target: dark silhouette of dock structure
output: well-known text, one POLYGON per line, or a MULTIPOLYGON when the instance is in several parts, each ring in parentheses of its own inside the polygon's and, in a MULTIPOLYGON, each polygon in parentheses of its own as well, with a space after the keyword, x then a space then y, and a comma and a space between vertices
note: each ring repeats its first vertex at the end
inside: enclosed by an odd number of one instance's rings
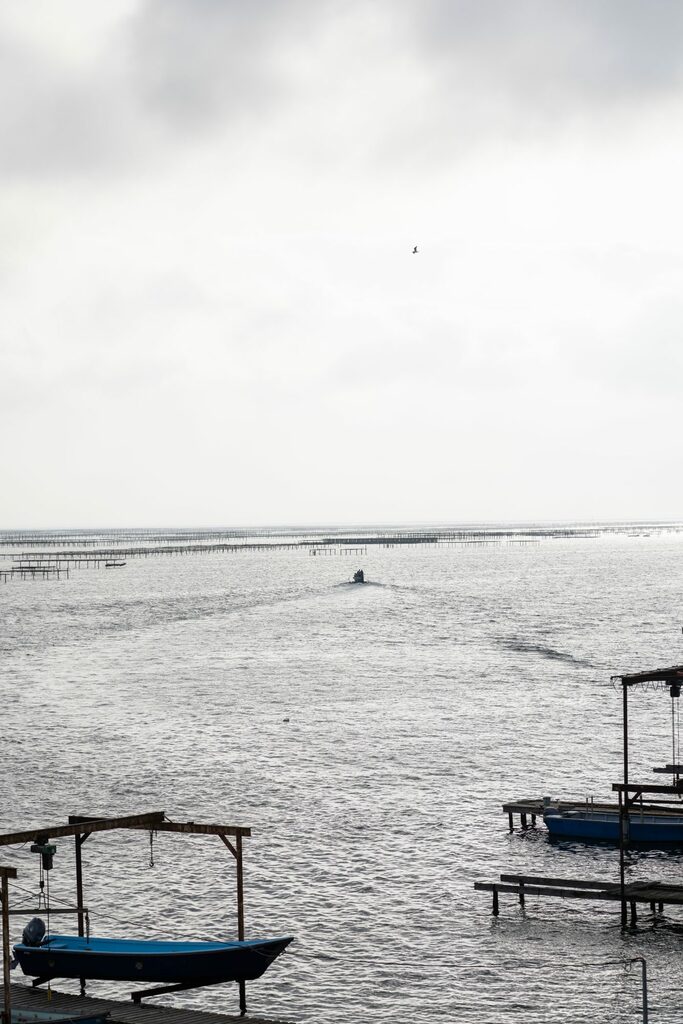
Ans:
MULTIPOLYGON (((670 697, 672 704, 672 742, 675 749, 679 735, 676 708, 683 686, 683 664, 663 668, 614 676, 611 680, 614 687, 622 690, 622 747, 623 781, 612 784, 612 791, 618 795, 617 814, 619 825, 619 881, 613 882, 585 879, 571 879, 503 873, 498 882, 474 882, 474 890, 493 893, 493 916, 499 915, 499 893, 516 893, 523 908, 527 895, 550 897, 612 901, 620 904, 622 929, 627 927, 629 906, 631 926, 637 922, 637 903, 649 904, 653 915, 661 914, 665 905, 683 905, 683 886, 656 881, 627 881, 625 852, 631 845, 631 818, 633 813, 646 810, 645 797, 660 816, 669 814, 680 819, 680 801, 683 796, 683 763, 674 763, 654 768, 655 773, 673 776, 670 784, 633 783, 629 779, 629 691, 661 692, 670 697)), ((508 813, 511 832, 515 813, 519 814, 522 827, 528 827, 527 814, 531 817, 532 826, 543 811, 543 803, 536 800, 518 800, 503 804, 503 810, 508 813)), ((583 805, 567 801, 558 810, 571 810, 583 805)), ((592 810, 615 809, 615 805, 591 804, 592 810)))

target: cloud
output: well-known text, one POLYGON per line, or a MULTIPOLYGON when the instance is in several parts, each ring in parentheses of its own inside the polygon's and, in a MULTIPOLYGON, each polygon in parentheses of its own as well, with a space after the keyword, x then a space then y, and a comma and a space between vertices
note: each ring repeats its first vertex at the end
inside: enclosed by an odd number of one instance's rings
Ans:
POLYGON ((683 7, 675 0, 663 0, 655 5, 639 0, 593 0, 589 3, 567 3, 562 0, 485 0, 425 0, 419 4, 403 3, 403 9, 412 21, 416 39, 424 58, 435 62, 439 74, 453 83, 470 81, 475 105, 480 92, 553 113, 578 103, 602 103, 651 95, 680 86, 683 69, 683 52, 679 44, 683 21, 683 7))
POLYGON ((382 0, 373 3, 309 0, 144 0, 123 6, 94 32, 87 58, 49 40, 56 20, 37 16, 30 32, 0 12, 0 133, 0 175, 39 178, 125 173, 179 158, 187 148, 214 135, 230 142, 236 155, 262 137, 264 154, 277 147, 303 162, 325 165, 341 160, 359 165, 420 162, 420 155, 453 159, 492 138, 558 131, 570 119, 602 119, 606 113, 679 92, 683 70, 683 52, 678 44, 683 26, 683 7, 673 0, 660 0, 656 7, 641 0, 594 0, 583 5, 547 0, 382 0))
POLYGON ((132 87, 149 112, 167 125, 186 132, 194 132, 217 120, 248 115, 254 116, 283 101, 288 87, 286 55, 294 40, 305 34, 310 22, 318 20, 326 4, 310 5, 294 0, 262 0, 257 5, 234 0, 146 0, 126 27, 125 51, 132 87))

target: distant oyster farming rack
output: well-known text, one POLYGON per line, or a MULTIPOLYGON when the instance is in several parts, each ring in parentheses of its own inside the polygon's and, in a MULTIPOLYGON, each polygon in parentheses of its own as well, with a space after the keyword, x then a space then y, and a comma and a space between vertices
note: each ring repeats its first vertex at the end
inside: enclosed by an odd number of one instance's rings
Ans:
POLYGON ((390 548, 400 546, 466 546, 539 544, 544 541, 621 536, 639 538, 665 534, 683 534, 683 522, 650 522, 520 525, 475 525, 410 528, 355 527, 351 529, 309 528, 139 529, 41 531, 21 530, 0 531, 0 579, 4 582, 13 579, 42 579, 68 577, 70 568, 122 568, 128 560, 156 556, 178 556, 273 551, 306 551, 310 556, 363 555, 371 548, 390 548))

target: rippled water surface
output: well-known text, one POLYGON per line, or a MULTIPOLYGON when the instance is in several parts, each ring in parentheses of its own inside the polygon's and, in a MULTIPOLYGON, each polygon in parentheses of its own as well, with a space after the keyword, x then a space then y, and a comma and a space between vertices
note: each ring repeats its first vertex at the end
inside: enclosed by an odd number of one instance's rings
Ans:
MULTIPOLYGON (((501 915, 493 920, 489 894, 473 892, 474 880, 495 880, 501 871, 617 880, 618 854, 609 848, 550 843, 543 828, 510 835, 502 800, 547 794, 606 796, 621 772, 620 696, 610 684, 610 674, 682 662, 681 540, 667 535, 550 541, 528 545, 372 549, 361 560, 371 586, 344 585, 357 564, 348 558, 282 551, 135 559, 119 570, 73 570, 69 579, 0 583, 3 765, 1 799, 3 831, 62 820, 70 813, 111 815, 163 808, 171 818, 251 826, 245 857, 247 934, 254 937, 293 933, 297 940, 263 978, 247 987, 249 1013, 304 1022, 465 1021, 631 1021, 639 1019, 640 973, 594 963, 643 955, 648 959, 652 1020, 678 1022, 683 981, 683 908, 656 927, 643 915, 636 930, 621 934, 617 905, 528 898, 524 914, 513 896, 501 897, 501 915)), ((93 835, 84 847, 86 895, 94 934, 192 939, 236 936, 234 864, 218 838, 157 835, 151 864, 147 832, 93 835)), ((632 778, 651 779, 651 766, 671 760, 671 707, 666 694, 642 693, 632 697, 632 778)), ((628 876, 683 883, 683 853, 632 853, 628 876)), ((73 898, 73 842, 62 838, 51 877, 52 898, 73 898)), ((178 995, 176 1002, 236 1012, 236 990, 232 986, 178 995)), ((27 847, 3 852, 20 869, 19 886, 35 890, 39 866, 27 847)), ((131 987, 92 983, 92 993, 126 994, 131 987)), ((16 940, 24 921, 12 919, 16 940)))

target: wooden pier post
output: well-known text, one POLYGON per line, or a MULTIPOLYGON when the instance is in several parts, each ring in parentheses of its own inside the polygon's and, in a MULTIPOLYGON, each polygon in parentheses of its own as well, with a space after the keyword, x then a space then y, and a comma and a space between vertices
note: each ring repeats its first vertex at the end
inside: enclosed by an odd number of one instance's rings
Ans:
MULTIPOLYGON (((626 930, 627 924, 627 912, 625 888, 625 848, 628 841, 628 832, 629 824, 628 807, 629 801, 628 790, 619 791, 619 812, 620 828, 619 832, 620 866, 621 927, 626 930)), ((623 786, 628 787, 628 772, 629 768, 628 749, 628 684, 622 677, 622 692, 623 760, 623 786)))
MULTIPOLYGON (((87 838, 87 833, 75 835, 76 887, 76 904, 78 908, 77 922, 78 934, 81 938, 85 932, 84 926, 83 901, 83 888, 82 865, 81 847, 87 838)), ((86 978, 80 977, 80 995, 85 997, 86 991, 86 978)))
MULTIPOLYGON (((238 939, 242 942, 245 938, 244 900, 242 836, 238 834, 235 838, 235 846, 237 854, 236 860, 237 890, 238 932, 238 939)), ((246 997, 245 982, 242 978, 239 982, 239 996, 240 1016, 246 1015, 246 997)))
POLYGON ((9 923, 9 895, 8 878, 17 878, 17 872, 15 868, 7 867, 0 867, 1 889, 0 894, 2 906, 3 982, 3 1024, 11 1024, 11 1000, 10 977, 10 946, 9 923))

